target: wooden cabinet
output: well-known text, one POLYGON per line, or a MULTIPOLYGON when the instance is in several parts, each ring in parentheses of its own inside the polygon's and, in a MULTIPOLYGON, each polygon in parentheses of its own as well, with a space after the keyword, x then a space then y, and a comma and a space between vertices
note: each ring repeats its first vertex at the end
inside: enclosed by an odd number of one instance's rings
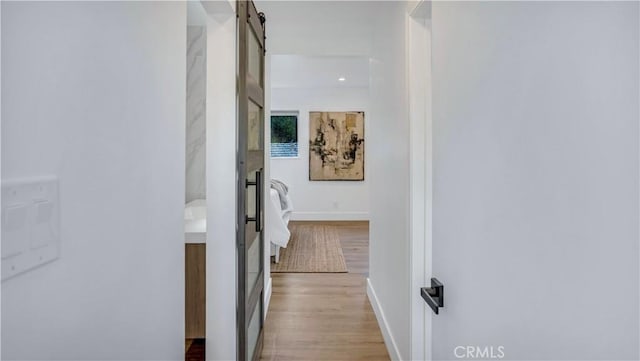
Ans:
POLYGON ((188 339, 204 339, 206 334, 206 244, 186 244, 185 255, 185 337, 188 339))

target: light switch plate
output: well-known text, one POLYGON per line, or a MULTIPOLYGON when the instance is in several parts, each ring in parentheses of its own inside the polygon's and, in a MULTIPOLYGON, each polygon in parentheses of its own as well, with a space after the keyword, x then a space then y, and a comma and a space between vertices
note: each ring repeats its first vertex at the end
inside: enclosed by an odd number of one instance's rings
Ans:
POLYGON ((58 258, 60 253, 60 219, 58 185, 58 177, 49 176, 43 177, 3 181, 1 186, 2 198, 2 242, 1 246, 2 262, 1 277, 3 281, 19 274, 33 269, 58 258))
POLYGON ((28 243, 29 237, 27 222, 29 208, 29 204, 23 203, 16 203, 3 209, 2 216, 2 238, 3 242, 1 246, 2 260, 17 255, 23 252, 25 247, 28 243))

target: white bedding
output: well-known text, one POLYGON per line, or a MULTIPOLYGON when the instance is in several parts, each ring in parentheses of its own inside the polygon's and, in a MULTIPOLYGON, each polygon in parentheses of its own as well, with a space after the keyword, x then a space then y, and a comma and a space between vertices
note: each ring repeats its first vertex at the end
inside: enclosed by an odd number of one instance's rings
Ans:
POLYGON ((290 197, 287 194, 287 204, 290 206, 286 209, 282 210, 279 196, 277 191, 273 189, 270 189, 270 200, 268 204, 271 214, 275 215, 275 217, 269 217, 269 224, 267 224, 267 228, 269 231, 269 239, 274 245, 287 248, 286 247, 289 241, 290 233, 287 226, 291 213, 293 209, 290 197))

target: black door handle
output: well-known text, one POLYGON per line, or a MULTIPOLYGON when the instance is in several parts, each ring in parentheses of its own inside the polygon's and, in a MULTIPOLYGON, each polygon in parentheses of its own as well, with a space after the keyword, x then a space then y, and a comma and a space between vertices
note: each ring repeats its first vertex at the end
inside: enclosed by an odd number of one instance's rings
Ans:
POLYGON ((263 184, 262 169, 256 171, 256 178, 254 182, 246 180, 246 186, 256 186, 255 197, 256 197, 255 202, 256 208, 254 217, 250 217, 246 216, 245 223, 251 222, 255 222, 256 232, 262 232, 262 192, 263 184))
POLYGON ((435 314, 439 314, 439 308, 444 306, 444 286, 440 281, 435 278, 431 278, 431 287, 427 287, 421 288, 421 295, 422 297, 433 311, 435 314))
POLYGON ((262 169, 256 172, 256 181, 257 185, 256 192, 256 232, 262 232, 263 207, 262 203, 263 201, 263 178, 262 169))

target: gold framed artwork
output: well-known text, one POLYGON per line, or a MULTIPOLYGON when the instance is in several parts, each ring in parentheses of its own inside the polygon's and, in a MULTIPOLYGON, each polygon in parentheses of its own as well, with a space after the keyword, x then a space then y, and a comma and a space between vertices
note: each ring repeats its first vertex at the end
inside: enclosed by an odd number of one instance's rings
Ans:
POLYGON ((364 112, 358 111, 350 112, 309 112, 310 143, 309 154, 309 180, 314 181, 364 181, 364 112))

